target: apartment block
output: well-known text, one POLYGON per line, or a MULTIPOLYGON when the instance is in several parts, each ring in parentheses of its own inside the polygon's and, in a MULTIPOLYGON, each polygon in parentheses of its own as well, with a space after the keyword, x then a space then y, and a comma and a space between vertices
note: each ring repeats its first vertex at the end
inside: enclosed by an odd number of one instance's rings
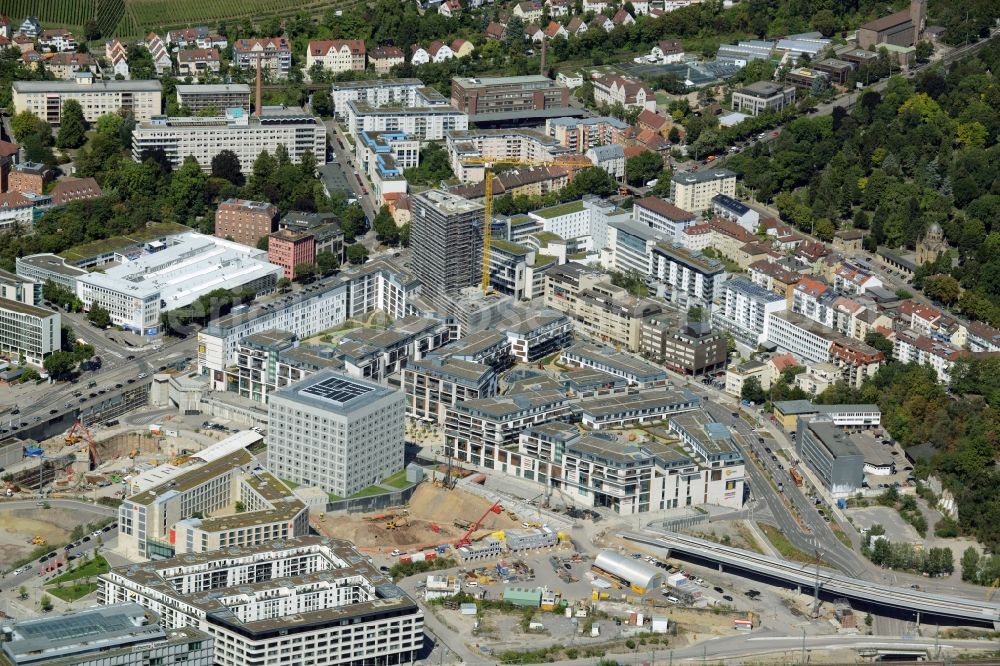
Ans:
POLYGON ((12 86, 12 99, 14 114, 29 111, 51 125, 60 125, 62 107, 66 100, 73 99, 80 103, 85 119, 89 122, 95 122, 100 116, 120 112, 131 113, 139 123, 146 122, 162 111, 162 87, 158 80, 121 81, 117 80, 97 81, 91 74, 79 74, 74 81, 13 81, 12 86))
POLYGON ((331 96, 336 117, 342 119, 347 118, 347 103, 351 101, 363 102, 371 107, 380 107, 392 105, 397 105, 405 107, 415 106, 417 97, 417 91, 425 87, 421 79, 411 78, 405 78, 399 79, 389 78, 369 80, 334 82, 331 87, 331 96))
POLYGON ((420 141, 400 132, 362 132, 357 136, 356 153, 359 166, 370 179, 377 203, 381 204, 399 197, 407 192, 408 186, 404 174, 406 169, 415 168, 419 162, 420 141))
POLYGON ((306 152, 310 152, 320 166, 326 162, 326 131, 324 125, 316 118, 297 107, 264 107, 259 114, 250 116, 241 109, 228 109, 222 117, 156 117, 135 127, 132 136, 132 156, 138 163, 149 150, 163 150, 167 158, 176 167, 180 167, 187 156, 193 156, 204 171, 210 170, 212 158, 223 150, 230 150, 238 156, 242 172, 250 173, 254 162, 262 151, 273 154, 279 145, 285 146, 292 163, 298 163, 306 152))
POLYGON ((270 393, 310 376, 324 369, 343 369, 345 362, 334 353, 333 347, 301 344, 296 336, 290 332, 273 329, 265 332, 248 335, 239 341, 235 366, 226 368, 226 383, 227 389, 255 402, 266 403, 270 393))
POLYGON ((680 208, 658 197, 648 196, 635 201, 633 208, 633 217, 635 221, 648 227, 654 231, 665 235, 672 242, 680 242, 683 230, 697 223, 696 215, 680 208))
POLYGON ((443 297, 480 282, 482 266, 482 246, 481 231, 484 212, 483 206, 458 196, 437 190, 430 190, 411 197, 413 268, 414 274, 421 282, 424 295, 443 297))
POLYGON ((468 129, 469 119, 466 114, 449 106, 446 99, 432 89, 420 88, 412 105, 406 106, 387 105, 383 106, 375 106, 368 102, 351 100, 347 101, 345 107, 346 128, 354 137, 363 132, 402 132, 422 141, 432 141, 444 139, 449 131, 468 129))
POLYGON ((570 344, 572 336, 572 322, 566 315, 550 311, 538 313, 528 317, 519 319, 504 328, 510 344, 511 355, 520 363, 530 363, 546 357, 562 349, 570 344))
POLYGON ((606 281, 606 275, 577 265, 568 264, 552 268, 546 273, 544 306, 564 313, 572 320, 576 333, 603 343, 619 345, 630 351, 639 351, 640 345, 641 319, 661 311, 660 305, 650 300, 633 297, 625 290, 606 281))
POLYGON ((453 330, 449 324, 433 318, 411 315, 395 321, 389 329, 361 328, 348 332, 341 340, 336 351, 343 361, 344 371, 351 376, 374 382, 385 383, 392 378, 395 384, 398 380, 398 375, 410 362, 419 360, 451 341, 453 330))
POLYGON ((366 48, 363 40, 313 40, 308 43, 306 51, 306 68, 307 72, 318 64, 324 70, 336 73, 350 71, 364 71, 366 64, 366 48))
POLYGON ((785 298, 744 278, 733 278, 723 283, 720 307, 713 310, 713 321, 717 327, 730 332, 737 339, 754 348, 760 343, 769 339, 770 314, 787 309, 787 303, 785 298))
POLYGON ((719 193, 735 198, 736 173, 725 169, 707 169, 699 172, 678 172, 671 179, 671 198, 674 204, 683 210, 698 214, 712 207, 712 198, 719 193))
POLYGON ((720 301, 726 276, 724 265, 717 259, 687 250, 678 244, 669 244, 660 242, 652 248, 650 275, 662 285, 662 296, 675 304, 684 308, 696 306, 712 309, 715 303, 720 301))
POLYGON ((599 371, 624 380, 631 386, 643 389, 666 386, 668 378, 667 372, 657 365, 634 355, 597 344, 579 342, 562 351, 560 358, 562 363, 571 367, 586 368, 599 371))
POLYGON ((464 183, 479 183, 484 179, 485 166, 482 160, 509 160, 528 163, 547 163, 566 158, 573 154, 571 150, 558 144, 555 139, 535 131, 511 128, 507 129, 478 129, 447 132, 447 145, 451 167, 457 178, 464 183))
POLYGON ((407 417, 443 424, 446 409, 464 401, 494 397, 497 392, 497 373, 490 365, 449 358, 440 354, 433 354, 421 360, 409 363, 402 371, 402 388, 407 398, 407 417))
POLYGON ((236 66, 244 70, 255 70, 259 62, 262 70, 268 73, 272 78, 283 79, 287 77, 291 67, 292 55, 291 45, 285 37, 251 39, 243 38, 235 40, 233 44, 233 61, 236 66))
POLYGON ((405 397, 402 392, 329 370, 324 370, 302 381, 272 393, 269 398, 268 463, 276 475, 303 485, 316 486, 342 497, 348 497, 403 469, 403 440, 405 409, 405 397))
POLYGON ((207 633, 214 638, 214 662, 217 666, 270 666, 314 660, 319 664, 352 664, 366 659, 396 666, 413 661, 424 646, 423 614, 417 604, 346 541, 310 536, 281 542, 194 555, 181 555, 162 562, 126 565, 99 576, 99 601, 105 605, 130 600, 160 615, 165 630, 191 627, 207 633))

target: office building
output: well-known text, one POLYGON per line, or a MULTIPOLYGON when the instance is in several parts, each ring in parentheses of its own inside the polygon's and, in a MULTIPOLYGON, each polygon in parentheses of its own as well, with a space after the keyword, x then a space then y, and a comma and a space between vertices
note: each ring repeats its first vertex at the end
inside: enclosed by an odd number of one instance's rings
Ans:
MULTIPOLYGON (((239 305, 227 315, 214 319, 198 333, 198 368, 200 373, 209 376, 211 390, 227 391, 226 368, 236 365, 239 345, 245 337, 275 329, 287 331, 300 339, 306 339, 341 324, 348 319, 350 284, 336 277, 307 286, 302 290, 257 303, 251 307, 239 305)), ((280 274, 282 269, 275 267, 280 274)))
POLYGON ((767 340, 778 348, 792 353, 802 360, 809 362, 827 362, 830 358, 830 351, 834 340, 840 337, 836 331, 794 312, 786 311, 773 311, 768 316, 768 327, 767 340))
POLYGON ((297 107, 264 107, 259 114, 250 115, 239 108, 225 110, 225 115, 210 117, 174 117, 158 116, 136 125, 132 134, 132 156, 138 163, 150 150, 163 150, 167 158, 176 169, 189 156, 193 156, 204 171, 210 171, 212 158, 225 149, 237 154, 242 173, 251 173, 254 162, 263 150, 273 155, 279 145, 285 146, 292 163, 298 163, 306 152, 310 152, 320 166, 326 163, 326 127, 316 118, 297 107))
POLYGON ((426 297, 443 296, 480 283, 482 267, 482 228, 484 209, 482 205, 440 190, 430 190, 411 197, 411 246, 413 254, 412 264, 415 276, 422 284, 423 293, 426 297))
POLYGON ((786 299, 782 296, 741 277, 728 280, 722 284, 720 307, 713 309, 713 321, 716 326, 731 333, 736 339, 754 348, 760 343, 769 338, 770 314, 785 310, 787 306, 786 299))
POLYGON ((452 80, 451 105, 468 115, 472 123, 506 122, 578 115, 577 111, 569 106, 569 90, 553 80, 541 75, 469 78, 456 76, 452 80))
POLYGON ((269 235, 267 255, 268 262, 281 267, 285 278, 293 281, 297 277, 296 268, 302 265, 311 267, 315 264, 316 246, 315 239, 312 233, 305 231, 295 231, 288 229, 282 229, 269 235))
POLYGON ((669 244, 660 242, 653 247, 651 257, 650 275, 661 284, 662 296, 678 306, 685 308, 696 306, 711 309, 721 298, 726 273, 724 265, 720 260, 687 250, 678 244, 669 244))
POLYGON ((315 486, 341 497, 348 497, 403 469, 405 398, 403 392, 326 370, 290 386, 273 392, 269 399, 268 462, 276 475, 302 485, 315 486))
POLYGON ((668 418, 679 413, 696 409, 700 404, 700 398, 689 391, 657 390, 650 390, 632 394, 622 394, 593 397, 580 400, 577 406, 580 416, 580 422, 584 427, 594 430, 619 430, 629 428, 637 428, 664 421, 668 418))
POLYGON ((144 335, 155 335, 161 328, 160 313, 186 306, 213 290, 244 288, 259 293, 271 292, 281 274, 281 268, 267 263, 265 251, 202 234, 190 233, 183 236, 178 242, 160 251, 146 254, 133 261, 82 276, 77 279, 76 293, 88 309, 95 302, 109 311, 113 323, 144 335))
POLYGON ((20 277, 33 281, 39 284, 43 284, 49 281, 75 292, 77 279, 82 276, 87 275, 88 271, 76 267, 68 263, 63 258, 53 254, 37 254, 16 258, 16 274, 20 277))
POLYGON ((850 430, 864 430, 878 428, 881 424, 881 410, 877 404, 843 404, 825 405, 815 404, 808 400, 774 401, 774 413, 776 421, 789 432, 796 431, 798 419, 820 415, 838 427, 850 430))
POLYGON ((671 198, 674 204, 683 210, 698 214, 712 206, 712 198, 719 193, 735 198, 736 173, 725 169, 708 169, 698 172, 678 172, 671 178, 671 198))
POLYGON ((667 235, 653 230, 647 226, 631 220, 609 222, 608 229, 608 253, 602 260, 606 267, 625 273, 634 271, 644 278, 650 275, 653 250, 657 243, 668 240, 667 235))
POLYGON ((279 212, 275 205, 265 202, 260 202, 238 199, 227 199, 219 204, 215 216, 215 236, 255 248, 260 240, 275 231, 279 212))
POLYGON ((732 93, 732 106, 734 111, 741 112, 754 116, 770 112, 777 113, 794 104, 796 93, 794 87, 770 81, 759 81, 750 84, 732 93))
POLYGON ((443 424, 446 408, 463 401, 494 397, 497 392, 497 373, 490 365, 449 358, 441 354, 433 354, 421 360, 410 362, 402 371, 402 389, 406 395, 407 417, 443 424))
POLYGON ((642 321, 641 336, 641 351, 643 355, 663 364, 673 371, 692 376, 715 374, 725 369, 728 358, 728 340, 724 334, 719 331, 713 331, 710 323, 699 321, 691 321, 683 322, 678 314, 659 313, 646 318, 642 321))
POLYGON ((40 367, 48 355, 61 349, 61 315, 51 310, 4 297, 0 297, 0 351, 16 362, 22 355, 27 363, 40 367))
POLYGON ((380 107, 394 105, 405 107, 414 106, 417 98, 417 91, 424 88, 423 82, 417 78, 394 79, 382 79, 334 82, 331 87, 331 94, 335 116, 341 120, 347 118, 347 102, 352 101, 363 102, 372 107, 380 107))
MULTIPOLYGON (((45 192, 45 185, 55 177, 55 173, 44 164, 33 162, 23 162, 13 166, 9 174, 8 187, 9 193, 30 193, 39 195, 45 192)), ((9 207, 12 203, 7 201, 4 207, 9 207)))
POLYGON ((158 615, 131 601, 105 606, 95 606, 60 615, 6 621, 0 624, 0 662, 7 666, 146 666, 156 663, 167 664, 183 663, 187 666, 212 666, 214 642, 212 636, 194 627, 179 627, 168 629, 161 625, 158 615))
POLYGON ((185 553, 203 553, 229 547, 244 547, 308 535, 308 508, 288 487, 260 465, 245 447, 262 440, 261 436, 251 431, 244 431, 231 436, 192 455, 191 460, 183 465, 164 464, 137 475, 129 483, 130 493, 119 508, 119 534, 116 549, 128 559, 164 559, 185 553))
POLYGON ((683 230, 697 223, 696 215, 680 208, 658 197, 649 196, 635 201, 633 208, 633 217, 635 221, 650 228, 655 232, 663 234, 670 242, 680 242, 683 230))
POLYGON ((251 39, 244 38, 235 40, 233 46, 233 63, 242 70, 253 70, 258 66, 273 79, 283 79, 287 77, 291 67, 292 51, 289 41, 283 36, 273 38, 251 39))
POLYGON ((106 605, 129 599, 159 614, 166 630, 190 626, 213 636, 215 666, 303 664, 307 661, 328 665, 377 663, 393 666, 412 662, 423 649, 423 614, 414 601, 382 574, 348 542, 319 537, 302 538, 209 553, 180 555, 166 561, 127 565, 100 576, 99 600, 106 605))
POLYGON ((72 81, 13 81, 12 86, 12 100, 14 113, 29 111, 51 125, 59 125, 62 107, 66 100, 74 99, 80 103, 86 121, 95 122, 100 116, 124 111, 133 115, 138 123, 146 122, 161 112, 161 83, 156 80, 142 80, 128 81, 110 80, 102 81, 93 79, 93 75, 81 73, 72 81))
POLYGON ((348 100, 345 105, 346 127, 348 132, 356 137, 362 132, 402 132, 424 142, 444 139, 449 131, 468 129, 469 119, 466 114, 449 106, 446 99, 433 89, 421 88, 416 91, 412 105, 391 104, 383 106, 377 106, 365 101, 348 100))
POLYGON ((364 71, 366 64, 366 48, 363 40, 313 40, 308 43, 306 51, 306 68, 307 72, 318 64, 323 70, 334 73, 350 71, 364 71))
POLYGON ((824 417, 807 417, 798 419, 795 441, 797 457, 816 475, 827 489, 836 497, 845 497, 853 494, 862 488, 864 480, 864 457, 850 434, 834 425, 832 421, 824 417))
POLYGON ((219 114, 230 108, 242 108, 246 113, 250 113, 250 99, 251 87, 246 84, 232 83, 228 84, 177 84, 176 89, 178 106, 188 111, 194 116, 211 109, 219 114))

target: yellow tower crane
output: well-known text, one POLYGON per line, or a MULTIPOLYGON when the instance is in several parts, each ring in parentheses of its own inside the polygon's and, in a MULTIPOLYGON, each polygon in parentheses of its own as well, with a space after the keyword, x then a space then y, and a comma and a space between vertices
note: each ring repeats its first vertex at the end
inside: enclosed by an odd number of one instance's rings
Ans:
POLYGON ((490 260, 492 233, 493 207, 493 171, 495 166, 560 166, 578 169, 588 168, 594 165, 583 155, 578 155, 573 159, 564 158, 551 161, 540 161, 524 160, 515 157, 483 158, 470 157, 462 160, 463 164, 474 166, 484 166, 484 211, 483 234, 483 255, 481 289, 485 292, 490 290, 490 260))

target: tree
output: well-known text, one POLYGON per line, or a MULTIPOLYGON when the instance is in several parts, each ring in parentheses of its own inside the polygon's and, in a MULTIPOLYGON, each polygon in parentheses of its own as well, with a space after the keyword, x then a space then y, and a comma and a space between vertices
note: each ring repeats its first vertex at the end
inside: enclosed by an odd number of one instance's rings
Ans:
POLYGON ((750 377, 743 382, 741 393, 741 399, 758 404, 762 404, 766 399, 766 395, 761 385, 759 378, 755 377, 750 377))
POLYGON ((256 249, 267 251, 269 248, 269 234, 264 236, 260 237, 256 243, 256 249))
POLYGON ((634 156, 627 159, 625 167, 625 175, 628 183, 634 185, 643 185, 649 181, 657 177, 663 169, 663 159, 659 154, 645 149, 644 151, 634 156))
POLYGON ((27 599, 28 595, 26 586, 22 585, 18 587, 18 592, 19 598, 23 600, 27 599))
POLYGON ((64 351, 55 351, 45 358, 43 365, 44 369, 54 378, 59 378, 67 375, 75 369, 77 362, 73 353, 64 351))
POLYGON ((103 329, 108 327, 111 323, 110 312, 95 302, 91 307, 87 315, 88 320, 97 327, 103 329))
POLYGON ((39 599, 39 603, 40 607, 43 612, 49 612, 53 607, 52 601, 48 595, 43 594, 39 599))
POLYGON ((830 37, 836 31, 838 23, 837 19, 832 10, 826 9, 822 9, 812 16, 812 26, 825 37, 830 37))
POLYGON ((329 274, 337 270, 340 265, 339 259, 331 252, 327 251, 323 251, 316 255, 316 264, 320 272, 325 275, 329 274))
POLYGON ((237 155, 231 150, 226 149, 219 152, 212 158, 211 165, 211 176, 217 178, 222 178, 237 186, 243 186, 245 182, 245 177, 241 170, 241 166, 237 155))
POLYGON ((60 128, 57 141, 57 147, 65 149, 77 148, 85 143, 86 139, 87 124, 80 104, 77 100, 70 98, 63 102, 60 117, 60 128))
POLYGON ((933 54, 934 48, 932 43, 926 40, 920 40, 915 46, 915 56, 918 61, 925 62, 930 59, 931 55, 933 54))
POLYGON ((816 220, 814 227, 814 234, 821 240, 827 242, 832 241, 836 228, 831 220, 827 218, 816 220))
POLYGON ((961 288, 959 282, 953 277, 949 275, 934 275, 923 280, 923 290, 926 296, 932 300, 940 302, 950 306, 958 302, 961 295, 961 288))
POLYGON ((185 158, 180 168, 173 174, 170 184, 170 198, 173 204, 175 213, 180 221, 190 220, 200 215, 204 208, 206 193, 207 177, 194 157, 190 155, 185 158))
POLYGON ((33 135, 39 137, 43 145, 48 146, 52 146, 52 131, 50 126, 30 111, 26 110, 15 115, 11 120, 11 127, 16 141, 23 143, 28 137, 33 135))
POLYGON ((322 117, 329 117, 333 115, 334 111, 332 98, 329 89, 323 89, 313 94, 312 100, 312 112, 322 117))
POLYGON ((884 353, 887 361, 892 359, 894 348, 894 344, 882 334, 873 330, 869 330, 865 337, 865 343, 884 353))
POLYGON ((963 553, 961 560, 961 575, 963 581, 977 583, 979 582, 979 572, 980 556, 977 550, 973 546, 969 546, 963 553))
POLYGON ((291 286, 291 280, 286 277, 283 277, 277 280, 276 287, 279 291, 283 293, 287 291, 291 286))
POLYGON ((316 276, 317 272, 316 265, 309 263, 301 263, 294 266, 295 279, 303 283, 311 282, 316 276))
POLYGON ((372 225, 376 232, 378 240, 391 245, 399 244, 399 231, 394 219, 391 214, 387 205, 382 205, 373 222, 372 225))
POLYGON ((356 243, 347 247, 347 256, 350 263, 355 264, 363 264, 369 255, 367 247, 360 243, 356 243))
POLYGON ((341 230, 344 234, 345 242, 353 242, 354 238, 363 233, 366 220, 364 211, 360 204, 354 203, 345 209, 341 217, 341 230))
POLYGON ((84 24, 84 33, 87 41, 95 41, 101 38, 102 34, 99 25, 96 20, 92 18, 86 20, 84 24))

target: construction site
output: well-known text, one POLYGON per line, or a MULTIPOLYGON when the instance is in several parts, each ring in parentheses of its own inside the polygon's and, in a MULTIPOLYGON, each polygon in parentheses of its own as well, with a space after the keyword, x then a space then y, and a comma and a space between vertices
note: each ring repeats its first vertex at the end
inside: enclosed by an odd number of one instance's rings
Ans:
POLYGON ((442 544, 456 544, 464 538, 471 540, 480 539, 496 532, 531 524, 527 518, 503 509, 498 513, 491 510, 495 505, 488 500, 459 488, 449 488, 429 482, 419 484, 407 506, 376 513, 327 516, 313 512, 311 519, 313 527, 323 534, 352 541, 363 551, 385 553, 395 550, 405 551, 432 548, 442 544))

